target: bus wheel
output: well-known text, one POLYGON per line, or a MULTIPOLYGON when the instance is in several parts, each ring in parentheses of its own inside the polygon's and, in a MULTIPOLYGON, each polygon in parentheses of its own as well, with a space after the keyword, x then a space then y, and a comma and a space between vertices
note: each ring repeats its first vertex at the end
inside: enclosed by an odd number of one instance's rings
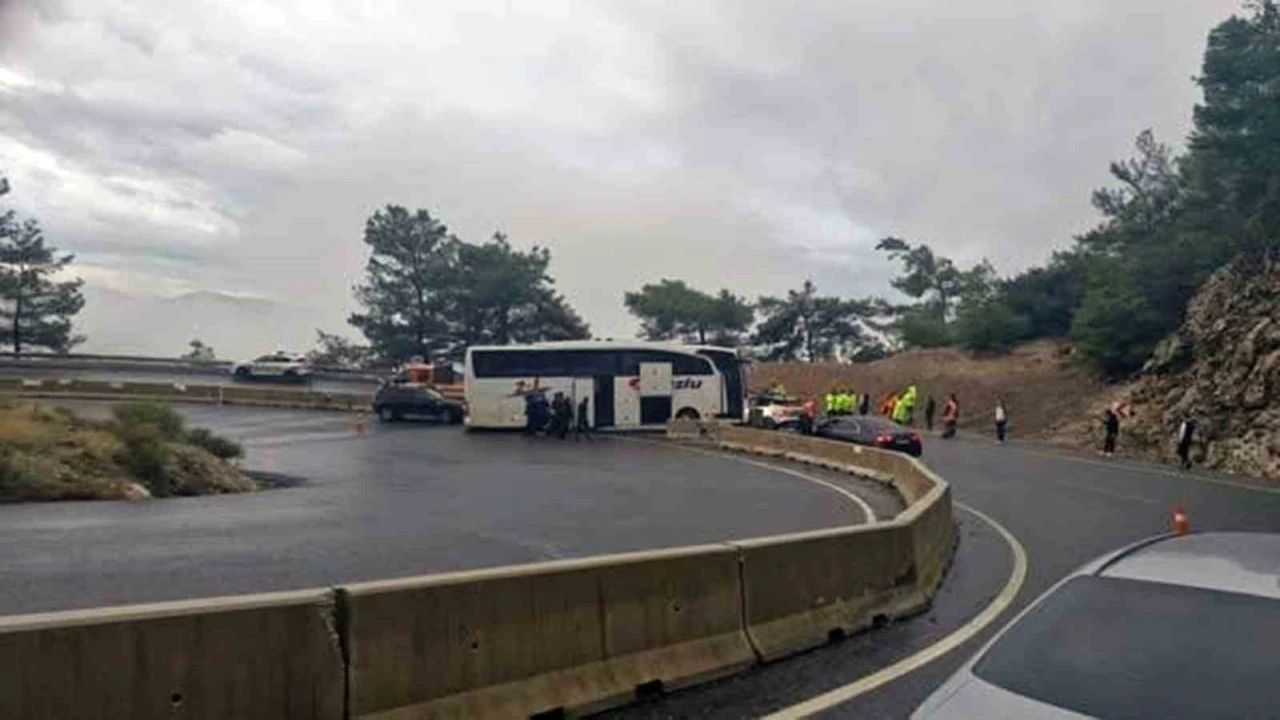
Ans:
POLYGON ((675 416, 676 419, 686 419, 697 420, 701 417, 698 411, 692 408, 686 407, 679 410, 675 416))

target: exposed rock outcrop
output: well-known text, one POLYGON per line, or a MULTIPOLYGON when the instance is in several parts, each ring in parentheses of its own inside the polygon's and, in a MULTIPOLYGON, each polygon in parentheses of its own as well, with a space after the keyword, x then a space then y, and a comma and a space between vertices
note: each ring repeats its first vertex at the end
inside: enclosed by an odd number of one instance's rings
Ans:
POLYGON ((1124 438, 1141 454, 1158 459, 1173 459, 1175 434, 1184 418, 1195 418, 1198 427, 1191 457, 1208 468, 1280 480, 1280 248, 1268 253, 1242 257, 1215 273, 1206 281, 1189 306, 1184 326, 1157 349, 1130 398, 1134 416, 1125 429, 1124 438))

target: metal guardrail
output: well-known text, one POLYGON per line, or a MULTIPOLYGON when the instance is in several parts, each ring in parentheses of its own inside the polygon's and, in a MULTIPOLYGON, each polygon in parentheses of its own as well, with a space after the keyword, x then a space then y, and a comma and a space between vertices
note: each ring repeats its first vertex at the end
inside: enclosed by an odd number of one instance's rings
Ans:
MULTIPOLYGON (((0 367, 55 369, 78 369, 169 372, 187 374, 205 374, 209 375, 229 373, 234 363, 229 360, 204 361, 179 358, 165 358, 119 355, 34 353, 24 353, 17 355, 11 353, 0 353, 0 367)), ((343 381, 378 382, 386 373, 375 371, 317 365, 311 367, 311 376, 317 379, 343 381)))
POLYGON ((177 382, 160 382, 154 383, 58 378, 25 379, 21 378, 0 378, 0 394, 23 397, 97 399, 153 399, 183 402, 322 410, 369 411, 372 393, 325 393, 294 389, 192 384, 177 382))

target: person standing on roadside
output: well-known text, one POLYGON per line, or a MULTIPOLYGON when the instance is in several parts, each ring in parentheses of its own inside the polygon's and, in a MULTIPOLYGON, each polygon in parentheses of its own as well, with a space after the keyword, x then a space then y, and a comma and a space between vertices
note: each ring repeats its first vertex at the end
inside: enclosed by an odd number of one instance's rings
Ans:
POLYGON ((592 439, 590 427, 589 408, 589 397, 584 397, 578 404, 577 409, 575 429, 575 440, 579 442, 584 435, 588 440, 592 439))
POLYGON ((859 408, 859 415, 866 416, 870 412, 871 400, 871 396, 869 392, 864 392, 861 397, 859 408))
POLYGON ((1180 466, 1185 470, 1189 470, 1192 465, 1189 455, 1196 428, 1196 423, 1191 417, 1187 417, 1181 424, 1179 429, 1177 445, 1177 454, 1180 462, 1180 466))
POLYGON ((805 435, 813 435, 817 411, 817 402, 815 398, 809 396, 803 404, 801 414, 799 420, 799 428, 801 433, 805 435))
POLYGON ((535 382, 534 390, 530 394, 531 409, 530 418, 531 427, 527 428, 530 436, 535 436, 538 432, 547 430, 549 421, 550 411, 545 391, 537 387, 535 382))
POLYGON ((932 432, 934 425, 934 421, 937 408, 935 398, 930 394, 927 398, 924 411, 927 430, 932 432))
POLYGON ((899 397, 895 405, 892 418, 896 423, 909 426, 914 425, 914 410, 917 399, 917 390, 915 385, 910 385, 906 389, 899 397))
POLYGON ((562 392, 556 392, 551 405, 552 419, 552 428, 555 435, 560 439, 566 439, 573 412, 572 403, 562 392))
POLYGON ((955 436, 958 420, 959 411, 958 400, 955 393, 951 393, 948 398, 944 407, 943 415, 944 429, 942 436, 945 440, 955 436))
POLYGON ((1002 400, 998 398, 995 408, 994 417, 995 421, 996 435, 999 443, 1005 443, 1008 420, 1007 413, 1002 400))
POLYGON ((882 401, 879 408, 879 414, 885 417, 892 417, 893 412, 897 405, 897 394, 890 392, 882 401))
POLYGON ((534 392, 529 392, 524 395, 525 409, 525 427, 524 434, 529 437, 533 437, 536 433, 537 429, 537 410, 534 392))
POLYGON ((1114 456, 1118 434, 1120 429, 1120 408, 1117 403, 1107 407, 1103 415, 1103 420, 1105 432, 1102 454, 1107 457, 1114 456))

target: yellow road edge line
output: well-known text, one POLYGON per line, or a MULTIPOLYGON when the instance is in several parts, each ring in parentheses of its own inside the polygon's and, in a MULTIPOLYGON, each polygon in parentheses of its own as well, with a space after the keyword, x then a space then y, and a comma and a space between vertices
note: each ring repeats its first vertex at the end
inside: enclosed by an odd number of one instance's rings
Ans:
POLYGON ((962 503, 955 502, 954 505, 976 516, 998 532, 1009 546, 1014 560, 1011 575, 997 596, 978 614, 967 623, 944 638, 901 660, 854 682, 766 716, 764 720, 779 720, 808 717, 854 699, 908 674, 945 655, 971 639, 993 622, 1011 605, 1024 584, 1028 569, 1028 561, 1025 549, 1012 533, 986 514, 962 503))

